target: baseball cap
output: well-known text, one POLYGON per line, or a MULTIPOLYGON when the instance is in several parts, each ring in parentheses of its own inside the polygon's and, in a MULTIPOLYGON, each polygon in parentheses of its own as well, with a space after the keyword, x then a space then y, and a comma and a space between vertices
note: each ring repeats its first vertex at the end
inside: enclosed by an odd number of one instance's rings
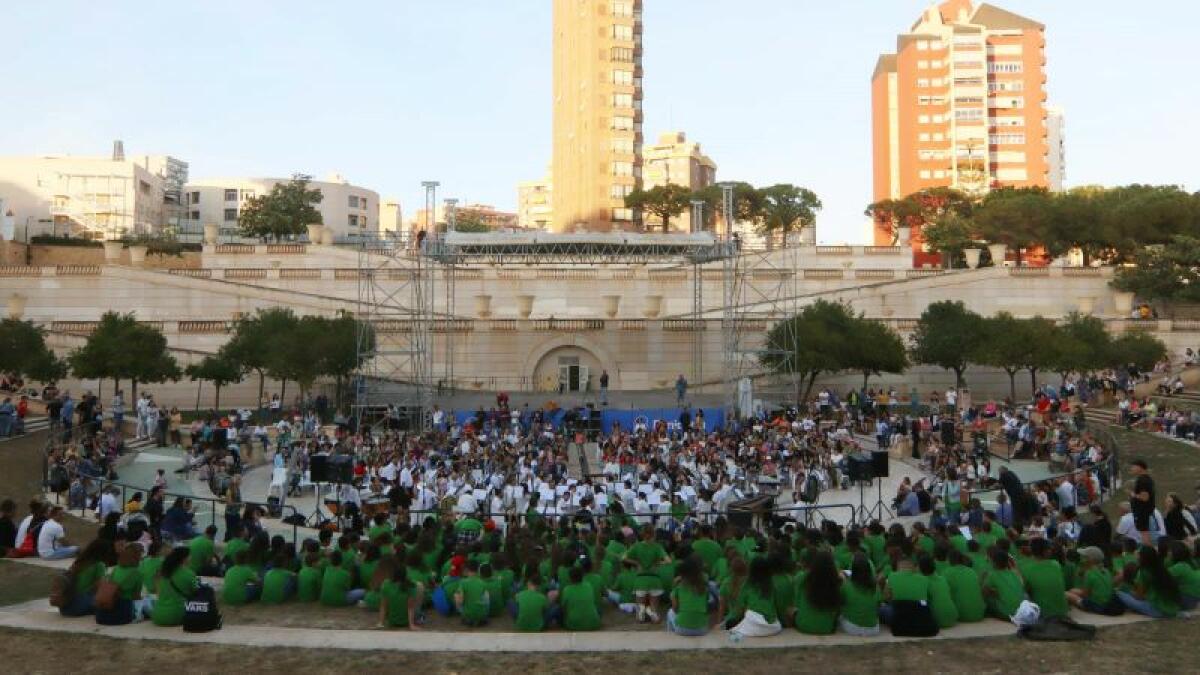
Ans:
POLYGON ((1100 548, 1093 546, 1090 546, 1079 549, 1078 553, 1082 559, 1095 563, 1101 563, 1105 560, 1105 556, 1103 552, 1100 548))

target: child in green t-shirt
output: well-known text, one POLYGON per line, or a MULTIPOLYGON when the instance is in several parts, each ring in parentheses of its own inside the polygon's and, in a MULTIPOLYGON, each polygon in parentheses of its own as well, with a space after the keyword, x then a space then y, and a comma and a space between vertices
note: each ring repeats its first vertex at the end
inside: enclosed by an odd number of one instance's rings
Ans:
POLYGON ((297 576, 297 599, 302 602, 316 602, 320 596, 323 573, 320 554, 316 552, 309 552, 305 558, 304 564, 297 576))
POLYGON ((1077 551, 1080 559, 1080 568, 1077 574, 1078 584, 1066 592, 1066 598, 1070 604, 1087 612, 1105 615, 1114 615, 1123 613, 1124 607, 1116 597, 1112 572, 1108 569, 1103 551, 1096 547, 1085 547, 1077 551))
POLYGON ((410 579, 407 567, 401 562, 396 562, 392 567, 391 576, 380 586, 379 623, 380 627, 397 628, 407 628, 411 630, 420 630, 418 623, 419 619, 418 613, 421 606, 424 587, 420 584, 414 584, 410 579))

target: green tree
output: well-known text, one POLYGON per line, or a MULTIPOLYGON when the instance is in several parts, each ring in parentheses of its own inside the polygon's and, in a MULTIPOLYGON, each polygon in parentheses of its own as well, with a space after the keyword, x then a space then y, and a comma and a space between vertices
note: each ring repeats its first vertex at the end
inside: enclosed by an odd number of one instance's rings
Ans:
POLYGON ((863 214, 872 219, 881 230, 889 234, 891 238, 891 245, 895 246, 899 240, 899 229, 905 226, 916 229, 922 223, 920 207, 915 200, 907 199, 887 199, 869 204, 863 214))
POLYGON ((31 322, 8 318, 0 321, 0 372, 4 372, 44 383, 54 382, 65 377, 68 371, 66 362, 55 355, 45 342, 45 331, 31 322))
POLYGON ((339 408, 343 402, 343 383, 363 364, 360 355, 373 352, 375 348, 375 333, 370 324, 356 320, 349 314, 344 312, 334 319, 324 319, 325 327, 321 336, 322 345, 320 371, 322 375, 334 377, 336 383, 335 399, 339 408))
POLYGON ((1161 361, 1167 356, 1167 349, 1164 343, 1154 335, 1142 330, 1131 330, 1117 337, 1111 341, 1107 366, 1118 367, 1133 365, 1143 372, 1151 371, 1161 361))
POLYGON ((296 328, 298 322, 295 315, 289 308, 260 309, 255 315, 241 318, 235 323, 233 334, 221 351, 222 356, 233 362, 244 372, 256 372, 259 377, 258 397, 260 409, 262 405, 266 376, 276 368, 278 348, 283 338, 296 328))
POLYGON ((327 320, 317 316, 302 316, 297 319, 294 327, 278 339, 270 361, 269 372, 277 379, 281 380, 281 399, 288 380, 297 382, 302 397, 323 372, 327 331, 327 320))
POLYGON ((154 383, 178 379, 180 375, 178 364, 168 350, 166 338, 158 328, 138 323, 133 313, 121 314, 109 311, 103 315, 94 331, 89 335, 84 346, 73 351, 67 358, 76 376, 85 379, 113 379, 115 390, 123 378, 131 380, 133 397, 137 396, 138 383, 154 383))
POLYGON ((268 194, 250 198, 242 208, 237 220, 242 236, 260 238, 272 238, 277 241, 286 236, 303 233, 307 225, 323 223, 322 216, 315 206, 323 201, 323 195, 319 189, 308 189, 308 178, 297 177, 287 182, 276 183, 268 194))
POLYGON ((1086 373, 1107 365, 1111 354, 1111 339, 1100 319, 1073 312, 1057 328, 1047 365, 1050 369, 1059 374, 1063 383, 1071 372, 1086 373))
POLYGON ((850 344, 845 359, 845 368, 863 373, 863 389, 866 390, 870 376, 885 373, 898 374, 904 372, 909 364, 907 352, 901 336, 881 321, 859 317, 854 320, 851 334, 846 337, 850 344))
POLYGON ((992 242, 1005 244, 1016 253, 1018 267, 1022 260, 1022 250, 1045 242, 1054 220, 1053 196, 1043 188, 1004 188, 991 191, 975 211, 973 216, 981 237, 992 242))
POLYGON ((1017 319, 1007 312, 1001 312, 985 320, 984 337, 977 355, 979 363, 1004 370, 1010 379, 1010 399, 1016 402, 1015 375, 1022 370, 1029 371, 1031 378, 1031 393, 1036 390, 1036 373, 1049 363, 1051 353, 1049 346, 1055 344, 1057 328, 1053 322, 1040 316, 1029 319, 1017 319))
POLYGON ((961 301, 941 301, 930 304, 922 314, 912 337, 912 357, 915 362, 938 366, 954 372, 956 379, 956 386, 960 388, 964 386, 964 374, 969 364, 976 360, 980 348, 986 336, 986 326, 981 316, 965 307, 961 301))
MULTIPOLYGON (((733 209, 735 222, 757 224, 761 222, 763 214, 764 198, 762 193, 748 182, 730 182, 733 190, 733 209)), ((704 213, 705 229, 715 232, 718 219, 724 219, 723 189, 721 184, 714 184, 696 191, 691 197, 705 202, 704 213)))
POLYGON ((942 253, 945 259, 944 266, 948 268, 953 268, 955 259, 962 256, 964 249, 972 247, 976 242, 974 227, 973 223, 966 217, 954 213, 950 213, 927 225, 922 230, 924 240, 932 250, 942 253))
POLYGON ((847 369, 850 363, 849 355, 852 350, 849 344, 857 319, 844 304, 818 300, 796 315, 778 322, 768 331, 759 363, 773 372, 792 376, 795 381, 795 392, 798 403, 807 400, 816 377, 823 372, 837 372, 847 369))
POLYGON ((455 216, 455 231, 465 233, 484 233, 491 232, 492 228, 486 223, 481 214, 472 210, 467 209, 456 211, 455 216))
POLYGON ((648 190, 637 189, 625 197, 625 207, 648 213, 660 219, 663 233, 668 233, 670 229, 670 220, 680 215, 690 208, 691 192, 688 188, 674 184, 667 184, 653 187, 648 190))
POLYGON ((240 367, 223 354, 205 356, 199 363, 187 366, 185 371, 192 381, 209 381, 213 383, 215 389, 214 408, 220 410, 220 393, 223 386, 240 382, 243 378, 244 374, 240 367))
POLYGON ((891 234, 893 246, 898 240, 899 228, 903 226, 909 227, 914 237, 920 236, 926 226, 952 214, 965 217, 971 214, 973 206, 972 198, 960 190, 947 187, 935 187, 915 192, 899 200, 888 199, 870 204, 864 214, 871 217, 881 229, 891 234))
POLYGON ((1118 267, 1112 285, 1116 289, 1135 293, 1144 299, 1168 302, 1200 302, 1200 239, 1190 236, 1176 235, 1168 245, 1153 245, 1144 247, 1134 256, 1134 264, 1118 267))
POLYGON ((816 194, 809 189, 788 184, 778 184, 762 189, 763 200, 761 228, 764 233, 780 232, 783 243, 786 247, 788 234, 793 230, 814 226, 817 214, 823 206, 816 194))

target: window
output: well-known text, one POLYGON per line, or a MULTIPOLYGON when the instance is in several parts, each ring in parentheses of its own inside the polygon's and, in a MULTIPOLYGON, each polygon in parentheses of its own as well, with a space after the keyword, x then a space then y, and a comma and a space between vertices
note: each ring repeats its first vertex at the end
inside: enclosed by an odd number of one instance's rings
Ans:
POLYGON ((612 221, 632 221, 634 218, 634 214, 632 209, 624 208, 612 208, 612 221))
POLYGON ((189 214, 189 219, 193 221, 200 221, 200 211, 196 210, 192 210, 189 214))
POLYGON ((939 179, 945 178, 946 174, 945 170, 936 170, 932 173, 934 178, 939 179))
POLYGON ((612 47, 610 54, 611 61, 630 63, 634 62, 634 51, 632 48, 624 47, 612 47))
POLYGON ((919 60, 917 63, 917 69, 929 69, 929 60, 919 60))
POLYGON ((929 86, 929 80, 924 78, 917 79, 917 88, 924 88, 929 86))
POLYGON ((613 38, 617 40, 630 41, 634 40, 633 31, 633 27, 628 25, 614 24, 613 27, 613 38))
POLYGON ((616 1, 612 3, 612 15, 619 17, 633 17, 633 3, 628 1, 616 1))
POLYGON ((944 134, 939 132, 940 133, 934 133, 933 136, 933 140, 936 141, 944 141, 944 134))
POLYGON ((948 116, 944 116, 940 114, 931 116, 931 120, 933 124, 939 124, 944 122, 948 116))
POLYGON ((234 202, 238 201, 238 190, 234 189, 224 189, 224 200, 227 202, 234 202))
POLYGON ((921 170, 919 173, 919 178, 924 179, 931 179, 931 172, 928 170, 921 170))
POLYGON ((981 105, 983 102, 983 97, 971 96, 962 96, 954 98, 956 105, 981 105))
POLYGON ((953 83, 957 86, 980 86, 983 84, 983 80, 978 77, 967 77, 963 78, 955 78, 953 83))
POLYGON ((630 162, 612 162, 612 175, 617 176, 633 176, 633 164, 630 162))
POLYGON ((955 61, 954 65, 956 69, 969 70, 977 70, 983 68, 983 62, 979 61, 955 61))
POLYGON ((360 203, 359 205, 361 209, 366 209, 368 206, 368 200, 365 196, 360 198, 360 203))
POLYGON ((988 65, 988 72, 993 73, 1023 73, 1023 64, 1020 62, 990 62, 988 65))
POLYGON ((940 50, 945 48, 945 43, 939 40, 931 41, 929 48, 932 50, 940 50))
POLYGON ((611 128, 615 130, 622 130, 626 131, 633 130, 634 126, 634 122, 632 117, 624 116, 614 116, 612 119, 612 124, 611 128))
POLYGON ((993 145, 1021 145, 1025 144, 1025 134, 1013 133, 999 133, 989 135, 989 143, 993 145))
POLYGON ((918 115, 918 122, 921 124, 928 124, 930 121, 930 117, 927 115, 918 115))
POLYGON ((928 51, 930 46, 930 42, 926 40, 922 40, 917 42, 917 49, 920 51, 928 51))
POLYGON ((235 208, 225 208, 224 211, 224 222, 236 222, 238 217, 238 210, 235 208))
POLYGON ((610 188, 610 197, 613 199, 623 199, 633 191, 634 186, 628 185, 613 184, 610 188))
POLYGON ((922 141, 929 141, 930 139, 930 134, 926 132, 924 132, 919 134, 919 140, 922 141))
POLYGON ((1025 122, 1023 117, 1005 116, 1003 117, 996 117, 991 120, 992 124, 998 127, 1023 127, 1025 122))
POLYGON ((943 61, 939 60, 932 60, 931 63, 931 68, 935 69, 939 69, 943 67, 943 61))
POLYGON ((611 142, 612 147, 612 151, 616 153, 631 154, 634 152, 634 142, 632 138, 613 138, 611 142))
POLYGON ((244 201, 255 198, 255 190, 241 190, 241 200, 244 201))
POLYGON ((626 93, 613 93, 612 105, 617 108, 633 108, 633 98, 632 94, 626 93))
POLYGON ((198 204, 200 201, 200 191, 193 191, 190 194, 189 204, 198 204))
POLYGON ((633 72, 625 70, 615 69, 612 72, 612 80, 613 84, 626 86, 633 85, 633 72))
POLYGON ((991 107, 1007 109, 1019 109, 1024 107, 1024 101, 1023 97, 1016 97, 1014 98, 997 98, 992 101, 991 107))
POLYGON ((348 214, 348 225, 351 227, 357 227, 359 223, 359 217, 355 214, 348 214))
POLYGON ((944 86, 944 81, 940 78, 935 78, 931 80, 931 87, 940 87, 944 86))
POLYGON ((989 92, 1022 92, 1024 87, 1024 82, 1019 80, 1015 80, 1013 81, 997 81, 989 82, 988 87, 989 92))

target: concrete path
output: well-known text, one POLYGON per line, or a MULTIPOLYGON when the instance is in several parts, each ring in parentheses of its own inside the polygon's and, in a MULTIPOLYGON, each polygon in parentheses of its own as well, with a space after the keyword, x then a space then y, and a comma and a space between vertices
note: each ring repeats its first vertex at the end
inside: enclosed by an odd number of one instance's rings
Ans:
MULTIPOLYGON (((113 638, 158 640, 187 643, 200 643, 262 647, 331 648, 354 650, 390 650, 432 652, 651 652, 702 649, 758 649, 844 646, 912 641, 919 638, 896 638, 886 632, 874 638, 862 638, 841 634, 826 636, 807 636, 790 629, 770 638, 748 638, 739 643, 732 643, 724 630, 715 630, 700 638, 687 638, 671 635, 662 630, 581 633, 551 632, 535 634, 468 632, 303 629, 252 625, 226 625, 222 630, 203 634, 184 633, 180 628, 160 628, 146 622, 116 627, 98 626, 91 617, 64 618, 42 599, 0 609, 0 626, 41 631, 96 635, 113 638)), ((942 640, 1015 636, 1015 626, 996 620, 987 620, 979 623, 959 625, 927 640, 942 640)), ((1074 619, 1096 626, 1119 626, 1149 620, 1140 616, 1106 617, 1076 613, 1074 619)))

